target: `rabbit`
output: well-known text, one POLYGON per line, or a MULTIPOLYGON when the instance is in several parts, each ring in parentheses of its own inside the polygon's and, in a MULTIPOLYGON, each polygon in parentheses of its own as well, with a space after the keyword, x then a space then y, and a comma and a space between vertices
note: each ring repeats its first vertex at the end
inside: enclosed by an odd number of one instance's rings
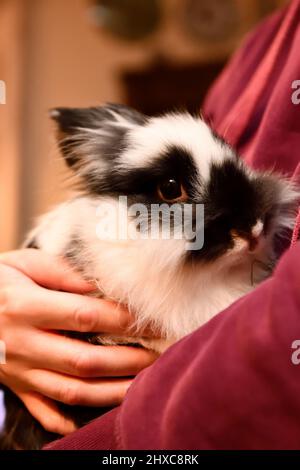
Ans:
MULTIPOLYGON (((175 112, 156 117, 148 117, 124 105, 107 104, 102 106, 83 109, 75 108, 57 108, 50 111, 50 116, 56 122, 58 145, 66 163, 77 177, 78 183, 75 194, 42 217, 26 239, 25 246, 42 250, 68 260, 86 279, 95 281, 97 295, 126 305, 134 317, 136 332, 151 327, 157 340, 129 336, 124 338, 101 334, 82 334, 81 338, 94 344, 132 344, 162 353, 176 341, 198 328, 271 275, 277 259, 276 242, 293 226, 299 194, 298 188, 282 175, 269 171, 256 171, 247 167, 233 148, 212 130, 201 117, 182 112, 175 112)), ((7 421, 0 444, 2 448, 36 449, 58 436, 47 433, 29 414, 25 407, 11 391, 6 390, 7 421)), ((62 405, 64 410, 79 426, 99 415, 102 411, 62 405)))

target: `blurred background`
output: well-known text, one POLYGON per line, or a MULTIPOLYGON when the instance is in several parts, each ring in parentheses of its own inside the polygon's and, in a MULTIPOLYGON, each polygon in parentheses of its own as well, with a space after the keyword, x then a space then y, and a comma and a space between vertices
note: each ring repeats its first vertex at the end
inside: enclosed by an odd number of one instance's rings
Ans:
POLYGON ((36 216, 64 198, 69 187, 65 182, 67 172, 56 148, 53 128, 47 114, 49 108, 57 106, 88 106, 100 104, 107 101, 127 103, 146 113, 155 114, 179 107, 198 112, 205 93, 248 31, 266 15, 285 4, 288 0, 0 0, 0 79, 6 83, 6 104, 0 104, 0 251, 17 247, 36 216))

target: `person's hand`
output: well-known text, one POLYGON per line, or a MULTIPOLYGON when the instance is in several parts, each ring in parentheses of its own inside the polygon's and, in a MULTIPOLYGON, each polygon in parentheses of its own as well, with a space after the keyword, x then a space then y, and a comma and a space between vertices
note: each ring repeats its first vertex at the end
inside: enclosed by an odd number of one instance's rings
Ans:
POLYGON ((68 404, 101 407, 117 405, 121 402, 134 376, 141 370, 151 364, 157 357, 154 353, 143 349, 126 346, 97 346, 63 336, 58 330, 67 330, 83 332, 98 332, 124 335, 131 322, 131 317, 127 310, 109 302, 84 295, 95 289, 93 285, 85 281, 62 261, 52 257, 38 250, 26 249, 0 255, 0 339, 4 342, 6 349, 6 364, 0 366, 0 382, 10 388, 23 402, 30 412, 42 425, 46 430, 60 434, 68 434, 75 429, 74 423, 61 414, 54 400, 68 404))

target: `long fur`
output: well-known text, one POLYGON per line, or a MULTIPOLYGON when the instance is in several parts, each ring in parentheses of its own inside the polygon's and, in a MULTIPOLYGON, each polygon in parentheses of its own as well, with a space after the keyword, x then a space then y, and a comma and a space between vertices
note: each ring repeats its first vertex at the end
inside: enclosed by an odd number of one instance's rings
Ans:
MULTIPOLYGON (((300 191, 282 176, 269 173, 256 172, 245 167, 232 148, 215 134, 202 119, 185 114, 171 114, 156 118, 150 118, 123 106, 110 104, 103 107, 83 109, 56 109, 50 114, 57 124, 60 149, 67 163, 79 178, 81 184, 77 194, 42 217, 27 239, 24 246, 32 246, 66 259, 89 280, 94 280, 98 288, 98 295, 125 304, 134 315, 136 330, 150 326, 161 340, 147 340, 142 337, 133 339, 130 334, 125 338, 92 334, 90 339, 97 344, 134 343, 162 352, 171 344, 200 326, 252 289, 270 274, 277 259, 273 241, 293 225, 295 207, 300 191), (179 180, 186 196, 184 203, 194 207, 199 203, 204 204, 204 247, 194 252, 186 252, 186 239, 145 239, 139 226, 134 226, 134 237, 122 239, 104 237, 99 230, 105 222, 110 229, 116 229, 121 219, 131 226, 132 218, 119 198, 126 195, 128 204, 141 203, 148 207, 161 202, 157 188, 166 180, 179 180), (258 227, 260 231, 256 249, 251 251, 250 244, 258 227)), ((12 415, 21 409, 10 408, 10 415, 6 425, 6 448, 17 442, 20 448, 38 447, 49 439, 48 434, 41 438, 41 431, 37 424, 38 435, 29 442, 7 429, 13 421, 12 415)), ((69 413, 76 418, 76 411, 70 409, 69 413)), ((25 408, 23 422, 28 423, 25 408)))

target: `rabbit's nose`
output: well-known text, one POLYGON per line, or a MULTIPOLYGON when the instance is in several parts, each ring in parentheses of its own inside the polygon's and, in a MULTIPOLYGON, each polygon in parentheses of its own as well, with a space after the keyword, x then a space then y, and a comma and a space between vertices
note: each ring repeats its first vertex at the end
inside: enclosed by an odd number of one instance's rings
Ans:
POLYGON ((236 230, 231 230, 231 235, 235 242, 237 244, 245 249, 247 248, 250 253, 254 253, 257 248, 263 232, 263 222, 260 220, 258 220, 248 233, 248 230, 247 232, 236 230))
POLYGON ((260 219, 258 220, 257 220, 256 224, 252 227, 251 234, 253 237, 258 238, 260 237, 263 231, 264 225, 261 219, 260 219))
POLYGON ((250 252, 254 252, 256 249, 259 243, 261 236, 263 232, 263 222, 260 220, 258 220, 254 226, 252 228, 250 235, 248 239, 249 245, 249 250, 250 252))

